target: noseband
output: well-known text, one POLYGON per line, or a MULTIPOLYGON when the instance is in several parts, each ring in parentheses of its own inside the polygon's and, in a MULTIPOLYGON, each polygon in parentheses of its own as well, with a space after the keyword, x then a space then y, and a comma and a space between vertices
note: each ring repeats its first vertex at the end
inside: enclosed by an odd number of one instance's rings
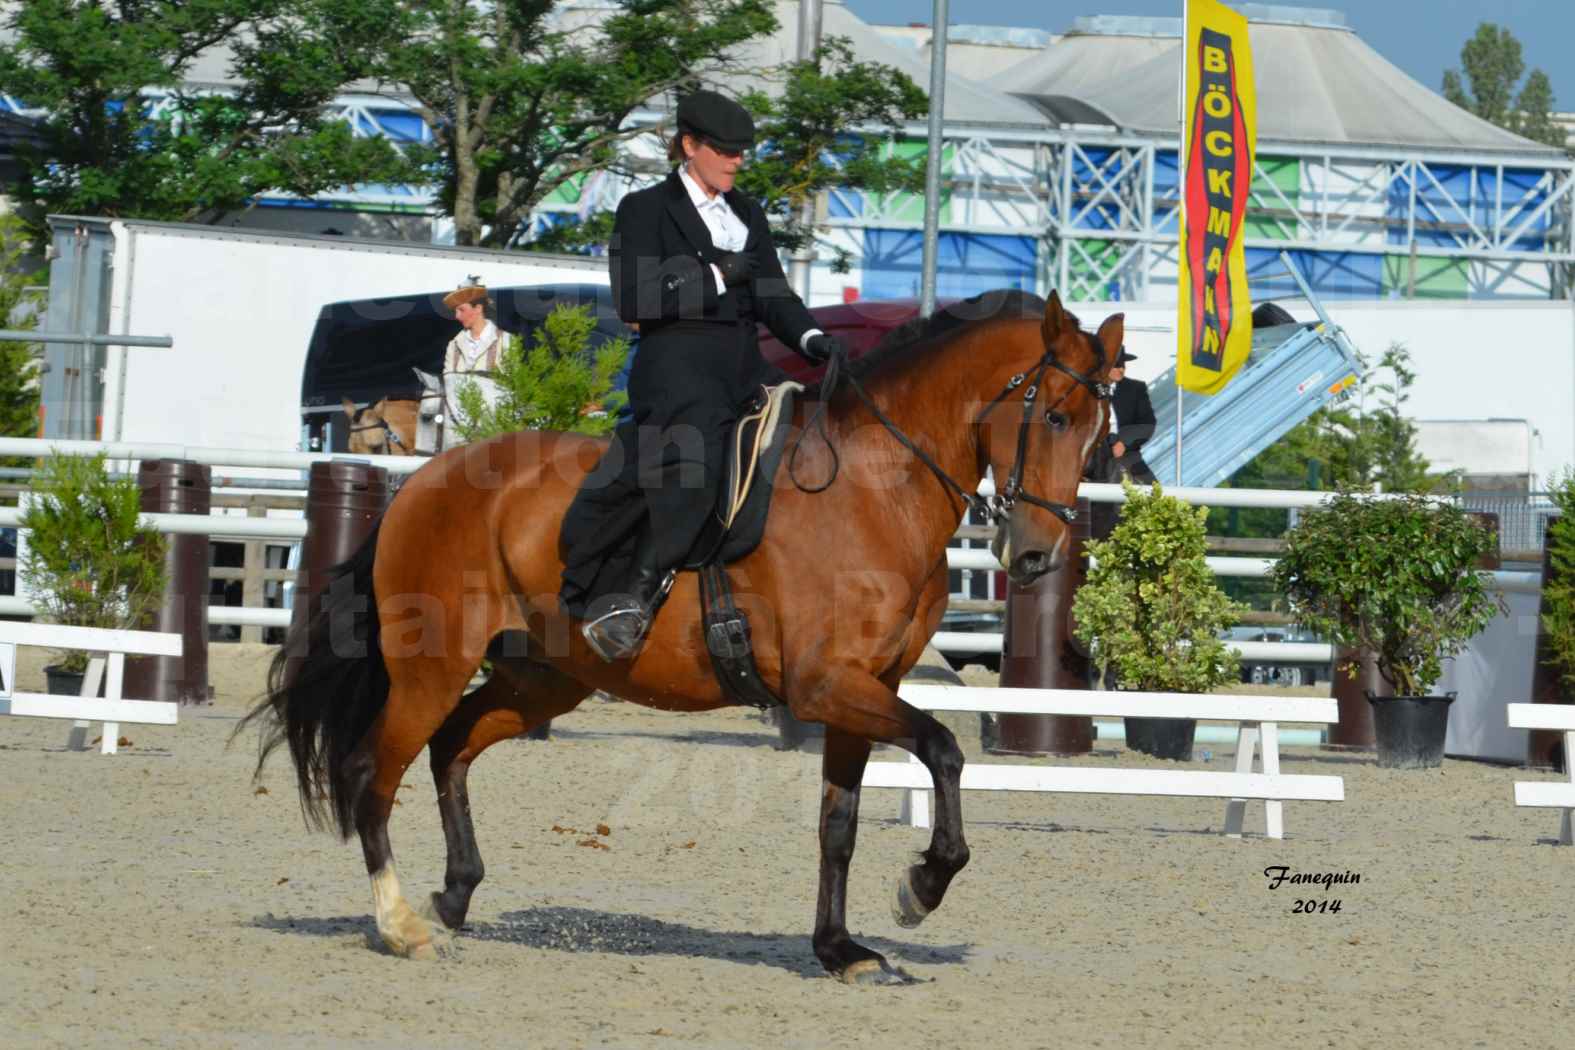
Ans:
MULTIPOLYGON (((1019 500, 1050 511, 1069 524, 1077 519, 1077 508, 1029 494, 1022 486, 1022 477, 1026 464, 1026 449, 1034 405, 1047 370, 1053 368, 1071 377, 1097 400, 1108 401, 1112 395, 1112 386, 1071 368, 1055 358, 1053 349, 1048 348, 1034 368, 1033 381, 1025 392, 1023 413, 1019 429, 1014 460, 1007 482, 988 498, 966 490, 924 451, 912 442, 869 396, 862 384, 851 373, 843 374, 843 358, 832 357, 823 379, 820 406, 802 433, 807 434, 819 422, 825 439, 823 415, 833 396, 838 383, 845 380, 855 391, 864 405, 900 443, 916 456, 943 484, 992 524, 1004 523, 1019 500)), ((1027 373, 1017 373, 973 421, 976 430, 995 407, 1028 379, 1027 373)), ((819 487, 807 488, 796 481, 795 462, 803 441, 800 434, 789 460, 789 474, 801 490, 812 493, 822 491, 835 479, 839 464, 835 448, 826 440, 833 456, 832 477, 819 487)), ((1074 391, 1073 386, 1044 411, 1046 422, 1051 423, 1056 408, 1074 391)))

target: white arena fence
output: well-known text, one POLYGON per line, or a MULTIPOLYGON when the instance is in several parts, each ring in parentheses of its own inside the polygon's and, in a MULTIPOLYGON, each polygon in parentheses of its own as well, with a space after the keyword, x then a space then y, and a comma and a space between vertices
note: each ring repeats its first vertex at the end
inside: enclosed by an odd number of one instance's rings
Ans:
MULTIPOLYGON (((1337 702, 1331 699, 1014 688, 977 688, 937 685, 904 685, 899 692, 905 701, 921 709, 1006 714, 1181 718, 1233 721, 1239 723, 1234 771, 1228 772, 1010 763, 967 763, 961 776, 962 789, 1222 798, 1227 800, 1223 834, 1241 838, 1247 800, 1265 800, 1265 836, 1284 837, 1283 800, 1344 801, 1343 777, 1281 774, 1279 762, 1279 727, 1281 723, 1336 724, 1338 720, 1337 702)), ((914 827, 930 827, 930 774, 911 754, 904 762, 869 762, 862 783, 864 787, 903 789, 902 819, 914 827)))
POLYGON ((1518 781, 1514 783, 1514 797, 1516 806, 1557 808, 1561 810, 1560 844, 1575 845, 1575 829, 1572 825, 1572 813, 1575 809, 1575 705, 1513 703, 1506 705, 1508 725, 1512 728, 1539 729, 1563 732, 1564 763, 1569 782, 1545 781, 1518 781))
POLYGON ((75 720, 66 745, 73 750, 82 750, 90 721, 102 721, 101 754, 116 754, 120 722, 144 724, 173 725, 178 721, 176 703, 127 699, 122 696, 125 654, 180 656, 183 648, 181 634, 117 630, 0 621, 0 714, 75 720), (85 650, 99 655, 91 656, 78 697, 22 692, 15 689, 16 649, 27 646, 85 650), (97 696, 102 682, 104 697, 97 696))
MULTIPOLYGON (((185 445, 0 438, 0 456, 96 455, 102 453, 119 462, 171 457, 213 466, 307 470, 314 463, 338 460, 380 466, 395 474, 410 474, 426 463, 423 457, 369 456, 194 447, 185 445)), ((300 542, 307 532, 304 517, 263 518, 217 515, 143 514, 141 521, 165 534, 202 534, 222 539, 300 542)), ((1251 508, 1302 508, 1320 505, 1332 497, 1332 493, 1285 490, 1172 488, 1165 492, 1196 505, 1251 508)), ((1332 659, 1331 646, 1306 643, 1233 641, 1229 643, 1244 659, 1293 663, 1329 663, 1332 659)), ((288 628, 291 617, 289 609, 229 606, 209 606, 210 624, 288 628)), ((1001 653, 1004 635, 997 632, 939 632, 931 639, 938 650, 954 653, 1001 653)), ((1265 578, 1272 569, 1273 558, 1215 557, 1206 560, 1218 576, 1265 578)), ((1000 571, 1000 564, 988 550, 951 548, 947 553, 949 569, 1000 571)), ((1540 572, 1493 572, 1495 585, 1505 591, 1540 592, 1540 572)), ((1079 487, 1079 496, 1093 502, 1126 502, 1120 485, 1085 483, 1079 487)), ((35 610, 25 600, 0 595, 0 615, 33 615, 35 610)), ((0 527, 17 526, 21 511, 0 506, 0 527)), ((994 494, 993 484, 987 478, 978 489, 982 495, 994 494)))

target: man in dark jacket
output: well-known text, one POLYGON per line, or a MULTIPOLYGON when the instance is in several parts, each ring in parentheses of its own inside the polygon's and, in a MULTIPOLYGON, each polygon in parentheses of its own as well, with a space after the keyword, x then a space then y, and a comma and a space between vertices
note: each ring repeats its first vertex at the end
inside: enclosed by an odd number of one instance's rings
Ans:
POLYGON ((787 378, 765 362, 758 349, 757 324, 816 364, 843 350, 838 340, 821 332, 785 278, 763 208, 732 185, 756 132, 744 107, 713 91, 697 91, 680 101, 669 159, 676 167, 661 184, 626 195, 617 208, 609 255, 612 294, 620 319, 639 328, 640 344, 628 377, 630 424, 619 428, 622 456, 604 458, 565 517, 560 543, 565 561, 561 594, 568 612, 586 620, 584 636, 605 660, 635 655, 676 569, 692 550, 714 512, 727 433, 758 386, 787 378))
POLYGON ((1141 448, 1153 434, 1156 422, 1146 383, 1125 377, 1125 363, 1136 358, 1123 347, 1108 377, 1115 383, 1111 403, 1113 414, 1112 432, 1107 439, 1112 466, 1110 481, 1117 481, 1124 470, 1135 482, 1146 485, 1154 482, 1155 476, 1141 456, 1141 448))

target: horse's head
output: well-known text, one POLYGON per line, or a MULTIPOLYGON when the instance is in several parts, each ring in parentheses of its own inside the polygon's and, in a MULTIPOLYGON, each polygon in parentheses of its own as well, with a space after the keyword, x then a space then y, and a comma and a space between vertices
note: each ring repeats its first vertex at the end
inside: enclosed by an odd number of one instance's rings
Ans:
POLYGON ((423 404, 431 400, 441 400, 444 393, 442 380, 440 376, 412 366, 412 370, 422 387, 423 391, 421 397, 423 404))
POLYGON ((1123 342, 1123 314, 1107 318, 1095 336, 1085 332, 1052 291, 1035 339, 1028 325, 1013 326, 1012 375, 1000 400, 986 411, 981 421, 981 455, 987 459, 995 481, 998 530, 991 548, 1015 584, 1026 585, 1063 565, 1069 545, 1069 523, 1075 508, 1077 488, 1090 454, 1109 428, 1107 373, 1123 342))
POLYGON ((342 400, 343 410, 349 418, 349 435, 347 446, 350 453, 374 455, 403 454, 402 449, 392 447, 394 434, 384 415, 387 399, 380 399, 364 408, 358 409, 352 400, 345 396, 342 400))

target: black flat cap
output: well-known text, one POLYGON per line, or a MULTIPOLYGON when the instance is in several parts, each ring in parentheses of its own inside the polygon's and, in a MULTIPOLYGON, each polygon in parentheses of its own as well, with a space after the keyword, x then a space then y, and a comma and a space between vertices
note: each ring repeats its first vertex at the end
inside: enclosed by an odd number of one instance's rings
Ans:
POLYGON ((684 97, 677 107, 677 121, 680 132, 696 135, 721 150, 742 151, 753 147, 755 139, 755 127, 752 118, 746 109, 734 100, 714 91, 698 90, 684 97))
POLYGON ((1123 365, 1128 361, 1137 359, 1137 355, 1131 354, 1123 346, 1118 355, 1113 367, 1119 367, 1123 365))

